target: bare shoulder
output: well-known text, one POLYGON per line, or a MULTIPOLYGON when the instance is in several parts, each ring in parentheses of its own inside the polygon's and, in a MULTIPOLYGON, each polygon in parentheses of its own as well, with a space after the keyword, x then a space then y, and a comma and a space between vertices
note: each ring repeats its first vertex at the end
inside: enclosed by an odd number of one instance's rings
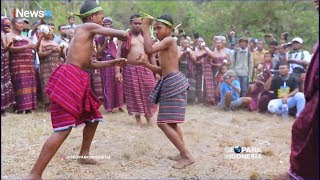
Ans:
POLYGON ((95 23, 87 22, 89 23, 85 23, 77 26, 76 29, 93 30, 92 29, 100 28, 101 26, 95 23))

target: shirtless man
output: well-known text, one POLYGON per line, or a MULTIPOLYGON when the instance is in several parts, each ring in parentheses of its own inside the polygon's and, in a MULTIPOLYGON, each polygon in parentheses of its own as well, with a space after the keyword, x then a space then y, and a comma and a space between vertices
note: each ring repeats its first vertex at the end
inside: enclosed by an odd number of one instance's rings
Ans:
POLYGON ((151 101, 155 103, 159 103, 159 112, 157 122, 159 127, 166 135, 179 151, 179 155, 170 157, 169 159, 177 161, 172 167, 174 168, 181 169, 194 163, 195 162, 191 154, 185 146, 181 129, 178 124, 184 122, 186 106, 187 104, 187 90, 189 86, 187 78, 179 71, 178 49, 175 41, 172 37, 173 25, 173 21, 170 15, 163 15, 156 19, 154 27, 156 35, 160 42, 153 45, 150 35, 150 27, 154 21, 148 17, 143 20, 144 43, 145 41, 144 47, 147 54, 159 53, 160 63, 160 67, 151 64, 146 61, 147 58, 143 55, 138 59, 139 63, 150 69, 154 72, 161 75, 161 79, 158 83, 151 95, 151 101))
MULTIPOLYGON (((157 109, 156 105, 149 101, 149 97, 155 85, 155 76, 152 71, 145 67, 138 64, 137 60, 140 54, 145 54, 144 47, 144 39, 141 33, 142 16, 138 14, 135 14, 130 17, 130 22, 131 28, 129 32, 129 37, 127 41, 123 42, 120 41, 118 46, 117 57, 127 58, 128 62, 128 66, 124 67, 122 73, 120 71, 120 67, 116 67, 116 81, 123 82, 124 88, 124 95, 127 106, 128 113, 135 116, 138 128, 142 127, 141 116, 144 115, 149 125, 152 125, 151 118, 157 109)), ((152 64, 156 65, 156 61, 152 54, 149 59, 152 64)))
POLYGON ((96 34, 119 37, 119 39, 126 40, 127 36, 127 32, 112 29, 108 29, 101 26, 104 15, 102 8, 97 5, 95 1, 87 1, 81 7, 79 16, 84 24, 77 26, 75 34, 69 47, 68 54, 66 58, 66 63, 57 68, 50 78, 47 86, 46 91, 50 98, 51 106, 50 108, 53 128, 54 132, 48 139, 43 146, 39 156, 27 179, 40 179, 44 170, 61 145, 70 133, 72 128, 82 124, 86 124, 83 130, 83 139, 78 161, 80 164, 94 164, 98 163, 89 157, 89 149, 97 127, 98 121, 102 120, 102 115, 98 110, 100 103, 96 97, 92 95, 90 80, 90 76, 83 70, 89 68, 99 68, 117 65, 124 65, 127 59, 116 59, 111 61, 107 61, 100 62, 91 60, 93 49, 93 39, 96 34))

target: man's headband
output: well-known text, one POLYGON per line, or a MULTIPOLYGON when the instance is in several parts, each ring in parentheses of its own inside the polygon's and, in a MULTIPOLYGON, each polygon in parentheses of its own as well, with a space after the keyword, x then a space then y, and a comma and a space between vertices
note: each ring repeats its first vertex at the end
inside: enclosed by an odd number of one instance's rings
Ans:
POLYGON ((102 7, 97 7, 95 8, 94 8, 82 14, 79 14, 73 13, 71 14, 77 16, 82 19, 90 15, 99 11, 103 10, 102 7))

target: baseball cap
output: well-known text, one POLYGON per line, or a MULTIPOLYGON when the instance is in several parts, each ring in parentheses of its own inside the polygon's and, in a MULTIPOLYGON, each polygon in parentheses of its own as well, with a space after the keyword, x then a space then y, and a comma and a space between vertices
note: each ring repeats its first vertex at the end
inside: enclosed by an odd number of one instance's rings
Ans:
POLYGON ((302 38, 298 37, 295 38, 291 40, 293 41, 290 42, 300 42, 298 43, 303 44, 303 42, 302 38))
POLYGON ((27 24, 29 24, 29 20, 25 18, 24 18, 21 20, 27 24))
POLYGON ((248 43, 248 38, 244 37, 241 37, 238 42, 241 43, 239 42, 244 41, 248 43))

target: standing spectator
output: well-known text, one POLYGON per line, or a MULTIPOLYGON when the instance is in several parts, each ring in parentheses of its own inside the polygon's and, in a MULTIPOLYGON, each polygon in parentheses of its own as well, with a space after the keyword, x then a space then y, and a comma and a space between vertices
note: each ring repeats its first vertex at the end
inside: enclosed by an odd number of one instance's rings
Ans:
POLYGON ((257 68, 258 64, 263 63, 264 61, 264 57, 266 53, 267 51, 268 53, 268 51, 264 49, 264 43, 262 39, 258 39, 257 42, 257 49, 256 51, 252 53, 254 65, 254 68, 257 68))
MULTIPOLYGON (((289 109, 296 107, 297 109, 296 116, 297 118, 305 105, 305 98, 303 93, 299 92, 299 80, 289 74, 289 68, 288 64, 281 64, 279 67, 279 76, 275 76, 272 80, 271 83, 266 83, 266 89, 272 91, 276 95, 276 99, 271 100, 268 105, 268 108, 269 112, 273 113, 280 114, 282 113, 281 108, 283 104, 284 103, 288 104, 289 109)), ((272 77, 275 75, 271 75, 272 77)))
POLYGON ((196 92, 196 83, 194 67, 194 63, 196 63, 196 56, 194 51, 190 48, 190 44, 188 39, 184 39, 186 40, 183 40, 181 45, 183 45, 178 49, 180 49, 179 56, 179 70, 185 75, 188 80, 189 84, 189 87, 187 99, 188 103, 193 103, 195 102, 196 92))
POLYGON ((68 28, 67 27, 64 23, 63 25, 59 25, 58 28, 60 35, 61 36, 56 36, 54 40, 55 42, 59 44, 63 42, 69 43, 67 42, 69 42, 69 38, 68 40, 66 32, 68 28))
POLYGON ((236 73, 236 79, 240 82, 241 90, 240 96, 243 97, 245 96, 248 90, 248 85, 249 81, 252 77, 253 69, 253 62, 252 55, 248 49, 247 44, 248 46, 248 39, 243 37, 239 39, 239 45, 240 47, 234 51, 233 55, 231 57, 232 71, 233 69, 236 73))
POLYGON ((13 29, 12 33, 9 33, 7 37, 7 42, 13 41, 13 46, 9 48, 10 53, 9 57, 10 57, 11 64, 10 66, 12 74, 12 81, 15 94, 15 99, 17 103, 16 106, 17 113, 31 113, 33 109, 37 109, 37 87, 35 73, 34 55, 32 51, 36 46, 28 39, 22 36, 21 33, 24 27, 22 19, 18 18, 14 18, 12 21, 13 25, 13 29))
POLYGON ((236 48, 237 40, 237 35, 235 31, 233 30, 231 30, 228 35, 229 42, 230 46, 229 48, 232 50, 234 50, 236 48))
POLYGON ((6 17, 2 17, 1 20, 1 30, 4 34, 9 33, 12 31, 11 26, 11 21, 10 19, 6 17))
POLYGON ((76 28, 75 19, 75 17, 73 16, 69 16, 68 19, 68 23, 70 23, 66 25, 68 29, 72 29, 70 28, 75 29, 76 28))
POLYGON ((23 20, 24 27, 22 33, 21 31, 22 36, 27 37, 28 37, 28 36, 30 29, 29 20, 25 18, 21 19, 23 20))
POLYGON ((283 44, 287 43, 288 41, 289 33, 287 32, 285 32, 281 34, 280 39, 280 43, 283 44))
POLYGON ((300 77, 301 73, 305 73, 306 69, 310 62, 310 53, 307 51, 303 50, 303 41, 301 38, 297 37, 292 40, 292 50, 287 53, 286 57, 288 62, 290 66, 289 74, 291 74, 295 76, 296 77, 300 77))
POLYGON ((47 85, 49 78, 56 68, 63 63, 63 62, 60 57, 62 56, 61 50, 62 52, 62 50, 57 43, 52 40, 53 31, 49 29, 49 27, 44 25, 43 38, 38 41, 40 41, 39 52, 38 52, 40 60, 40 78, 42 90, 42 99, 44 106, 44 110, 48 111, 49 105, 50 104, 48 95, 45 92, 45 88, 47 85))
MULTIPOLYGON (((115 67, 106 67, 101 69, 100 70, 102 88, 103 98, 104 107, 107 112, 114 112, 118 110, 123 111, 124 98, 123 85, 123 84, 115 80, 115 67)), ((104 36, 99 36, 96 41, 97 41, 98 49, 98 60, 101 61, 109 61, 115 59, 116 57, 117 50, 116 45, 114 41, 114 37, 104 36)), ((112 28, 112 20, 110 17, 106 17, 103 21, 103 26, 108 28, 112 28)), ((70 30, 72 29, 67 29, 70 30)))
POLYGON ((250 52, 253 53, 257 50, 257 39, 255 38, 250 38, 248 46, 250 52))
POLYGON ((213 54, 206 45, 206 44, 203 37, 199 37, 198 40, 198 45, 199 49, 195 52, 198 64, 201 65, 202 71, 201 75, 197 73, 196 85, 197 97, 203 97, 203 103, 206 105, 214 105, 214 84, 212 68, 212 62, 213 54))
POLYGON ((9 60, 7 51, 10 45, 11 47, 12 43, 7 43, 6 34, 5 32, 8 28, 9 24, 3 24, 4 19, 8 19, 6 18, 2 18, 1 21, 1 115, 5 115, 5 112, 15 104, 14 94, 13 89, 9 64, 9 60))
MULTIPOLYGON (((127 33, 129 33, 129 37, 127 41, 123 42, 119 42, 119 47, 117 50, 117 56, 125 58, 128 60, 128 64, 124 67, 122 72, 120 72, 120 68, 116 66, 116 81, 123 82, 124 88, 124 94, 128 112, 130 115, 134 115, 137 123, 136 124, 139 129, 142 125, 141 118, 144 115, 149 125, 153 125, 151 119, 154 114, 157 110, 157 105, 153 103, 148 99, 152 91, 156 84, 155 78, 153 72, 149 69, 141 65, 139 65, 137 60, 140 55, 145 55, 144 46, 144 39, 141 33, 142 18, 140 14, 133 14, 130 18, 130 22, 131 30, 127 33)), ((154 56, 149 56, 148 58, 153 65, 157 65, 154 56)))

